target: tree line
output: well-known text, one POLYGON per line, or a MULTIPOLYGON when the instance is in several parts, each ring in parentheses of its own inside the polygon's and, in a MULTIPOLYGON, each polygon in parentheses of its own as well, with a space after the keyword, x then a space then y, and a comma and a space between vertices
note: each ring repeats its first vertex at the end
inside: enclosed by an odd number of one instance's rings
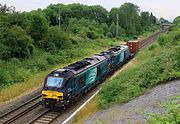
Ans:
POLYGON ((90 40, 100 38, 115 38, 117 34, 116 33, 116 16, 119 15, 119 23, 118 34, 119 38, 127 40, 128 39, 135 38, 144 32, 148 31, 152 31, 156 26, 157 19, 152 13, 140 11, 140 9, 138 6, 131 3, 126 3, 117 8, 112 8, 109 13, 105 8, 99 5, 90 6, 79 4, 71 4, 67 5, 61 4, 50 4, 47 8, 43 9, 34 10, 30 12, 17 12, 14 7, 0 4, 0 60, 7 60, 11 58, 25 59, 29 57, 33 54, 35 50, 43 50, 47 52, 55 53, 60 50, 69 48, 78 43, 78 37, 86 38, 90 40), (60 28, 59 25, 59 20, 60 22, 60 28))

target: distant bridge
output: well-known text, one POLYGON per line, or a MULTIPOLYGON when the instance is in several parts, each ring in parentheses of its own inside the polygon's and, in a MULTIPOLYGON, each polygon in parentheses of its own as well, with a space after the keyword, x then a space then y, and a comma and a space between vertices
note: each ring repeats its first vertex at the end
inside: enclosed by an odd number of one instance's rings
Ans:
POLYGON ((164 23, 160 25, 160 29, 164 30, 169 28, 169 27, 172 25, 168 23, 164 23))

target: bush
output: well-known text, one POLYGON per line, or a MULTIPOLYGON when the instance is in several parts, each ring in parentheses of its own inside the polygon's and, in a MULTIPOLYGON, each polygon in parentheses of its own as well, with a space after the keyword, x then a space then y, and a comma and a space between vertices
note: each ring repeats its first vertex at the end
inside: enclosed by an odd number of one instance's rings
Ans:
POLYGON ((10 65, 8 65, 10 66, 5 69, 1 68, 0 71, 0 81, 1 79, 0 88, 1 88, 5 86, 8 86, 16 82, 20 82, 25 80, 29 78, 31 75, 30 70, 28 70, 24 68, 17 67, 10 65))
POLYGON ((150 115, 148 119, 148 124, 176 124, 180 123, 180 115, 179 110, 180 106, 179 102, 180 102, 179 100, 180 96, 177 96, 166 103, 162 105, 164 110, 166 111, 164 113, 156 114, 152 114, 154 113, 150 114, 150 115))
POLYGON ((148 47, 148 51, 149 49, 150 51, 155 49, 157 46, 156 44, 152 44, 152 45, 148 47))
POLYGON ((113 34, 110 32, 109 32, 105 35, 108 36, 109 38, 113 38, 113 34))
POLYGON ((57 52, 60 49, 65 49, 71 46, 70 42, 69 42, 67 34, 64 33, 60 28, 53 26, 49 28, 48 31, 47 35, 46 35, 40 43, 42 48, 43 48, 47 51, 53 52, 57 52))
POLYGON ((138 36, 134 35, 133 38, 134 39, 138 39, 138 36))
POLYGON ((89 39, 96 39, 97 37, 96 33, 93 31, 88 31, 87 30, 86 35, 89 39))
POLYGON ((173 31, 166 33, 168 34, 161 35, 158 39, 158 41, 159 45, 164 46, 164 45, 168 46, 173 45, 180 45, 180 29, 178 29, 173 31))
POLYGON ((0 86, 3 86, 5 82, 5 70, 1 68, 0 69, 0 77, 1 83, 0 81, 0 86))
POLYGON ((45 36, 47 32, 48 28, 48 23, 47 19, 46 19, 44 14, 42 12, 38 11, 34 11, 30 13, 29 14, 29 18, 31 19, 29 29, 29 33, 35 41, 35 42, 38 46, 42 45, 38 42, 41 40, 42 40, 43 36, 45 36))
POLYGON ((34 47, 32 44, 32 40, 33 41, 30 36, 26 35, 28 34, 20 27, 18 26, 14 26, 11 28, 4 31, 6 32, 3 32, 3 38, 0 40, 2 40, 0 44, 0 48, 3 48, 0 51, 1 57, 0 55, 0 59, 8 59, 13 57, 20 58, 27 58, 33 53, 34 47))

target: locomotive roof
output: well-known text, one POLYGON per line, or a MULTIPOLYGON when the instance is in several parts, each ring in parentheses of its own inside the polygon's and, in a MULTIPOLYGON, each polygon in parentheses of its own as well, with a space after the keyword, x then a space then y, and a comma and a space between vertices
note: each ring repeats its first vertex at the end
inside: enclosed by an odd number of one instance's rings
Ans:
POLYGON ((121 46, 116 46, 107 50, 111 51, 116 52, 117 52, 121 50, 121 46))
POLYGON ((71 69, 78 72, 82 69, 84 70, 84 69, 92 66, 100 62, 101 62, 106 59, 104 56, 94 55, 92 57, 86 58, 82 60, 75 63, 71 64, 64 68, 69 69, 71 69))
POLYGON ((86 58, 80 61, 78 61, 63 68, 59 69, 58 69, 54 71, 49 74, 51 76, 58 76, 66 78, 68 78, 72 77, 72 76, 82 72, 87 69, 109 58, 108 57, 108 56, 114 54, 112 53, 116 53, 128 47, 125 45, 121 45, 119 46, 118 46, 111 48, 106 51, 101 52, 100 54, 96 54, 88 58, 86 58))
POLYGON ((112 48, 111 48, 106 51, 101 52, 101 54, 105 55, 106 54, 110 54, 111 55, 115 53, 117 53, 126 48, 128 48, 128 46, 126 45, 118 45, 120 46, 116 46, 112 48))
POLYGON ((93 55, 92 57, 86 58, 80 61, 78 61, 63 68, 59 69, 56 70, 50 73, 51 76, 55 76, 57 75, 61 77, 68 78, 72 77, 72 76, 81 72, 82 72, 90 67, 92 67, 92 66, 97 64, 107 59, 106 58, 106 57, 96 54, 98 55, 93 55))
POLYGON ((137 40, 129 40, 131 41, 127 41, 130 42, 140 42, 137 40))

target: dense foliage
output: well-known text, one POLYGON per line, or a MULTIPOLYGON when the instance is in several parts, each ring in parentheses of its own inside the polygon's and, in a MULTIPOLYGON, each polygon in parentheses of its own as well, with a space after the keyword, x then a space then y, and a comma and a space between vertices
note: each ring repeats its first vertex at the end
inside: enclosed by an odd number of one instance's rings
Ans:
POLYGON ((126 3, 119 8, 114 8, 109 12, 101 6, 97 5, 93 6, 89 6, 80 4, 71 4, 67 5, 59 4, 51 4, 46 8, 42 10, 40 9, 29 12, 16 12, 14 7, 9 7, 6 5, 0 5, 0 81, 0 87, 8 85, 17 82, 23 81, 27 79, 32 75, 41 71, 47 70, 49 67, 49 65, 53 65, 58 64, 65 62, 71 58, 76 58, 88 52, 88 50, 82 54, 80 48, 86 48, 87 46, 91 46, 94 41, 97 46, 101 47, 106 46, 103 44, 109 44, 106 39, 116 38, 116 14, 119 14, 119 34, 120 38, 125 39, 138 38, 136 37, 140 35, 146 31, 151 31, 151 27, 156 26, 156 19, 153 15, 146 12, 140 12, 139 7, 131 3, 126 3), (99 39, 103 39, 107 42, 99 42, 99 39))
POLYGON ((6 59, 15 57, 18 58, 25 58, 30 56, 33 52, 33 47, 34 49, 32 42, 32 38, 29 36, 27 34, 21 27, 17 26, 13 26, 9 29, 3 30, 5 31, 1 33, 2 41, 1 39, 0 50, 0 59, 6 59))
MULTIPOLYGON (((119 26, 120 24, 119 32, 119 36, 124 35, 128 37, 131 37, 139 35, 142 31, 152 30, 154 28, 153 24, 154 26, 156 23, 156 17, 151 13, 150 15, 149 12, 140 12, 140 11, 139 7, 131 3, 125 3, 119 8, 112 8, 110 12, 109 13, 109 20, 110 20, 109 24, 113 25, 116 24, 117 13, 119 16, 119 26), (112 23, 113 22, 115 23, 112 23)), ((113 33, 114 29, 113 31, 110 33, 113 33)))
POLYGON ((67 35, 59 28, 54 26, 51 27, 50 26, 47 32, 47 36, 46 34, 39 43, 41 46, 42 49, 43 47, 46 51, 57 52, 61 49, 66 49, 64 48, 70 47, 71 44, 68 41, 67 35))
MULTIPOLYGON (((160 37, 159 38, 156 44, 151 45, 149 48, 144 51, 140 52, 133 61, 135 61, 135 65, 123 72, 122 72, 117 76, 111 80, 107 81, 103 86, 101 92, 100 90, 99 99, 99 104, 101 107, 105 107, 113 103, 120 102, 125 102, 134 97, 137 96, 145 91, 145 89, 152 87, 155 85, 160 83, 169 81, 180 77, 180 31, 178 27, 176 26, 171 27, 171 31, 165 34, 160 37)), ((176 20, 174 25, 179 25, 180 21, 176 22, 176 20)))
POLYGON ((22 13, 16 12, 14 7, 9 7, 6 5, 0 5, 0 29, 1 33, 0 40, 1 47, 4 47, 1 50, 1 59, 6 60, 13 57, 18 58, 28 58, 32 54, 34 49, 41 48, 46 51, 57 51, 57 49, 67 48, 71 47, 68 45, 71 44, 73 35, 86 38, 93 39, 108 37, 112 38, 117 36, 116 29, 116 15, 118 14, 120 19, 119 22, 119 32, 118 36, 127 39, 131 38, 135 38, 139 35, 145 31, 149 31, 152 27, 156 25, 156 19, 153 15, 146 12, 141 12, 138 6, 131 3, 125 3, 119 8, 114 8, 109 12, 104 8, 98 5, 93 6, 89 6, 80 4, 71 4, 67 5, 59 4, 51 4, 46 8, 42 10, 40 9, 29 12, 24 12, 22 13), (15 46, 10 45, 10 43, 13 40, 14 44, 19 44, 18 49, 25 50, 24 52, 20 51, 17 53, 8 49, 14 49, 15 46), (20 39, 14 39, 15 35, 19 35, 23 34, 20 39), (25 48, 23 44, 23 42, 28 45, 25 48), (55 27, 59 25, 59 20, 61 28, 55 27), (6 38, 6 34, 8 34, 8 38, 6 38), (12 32, 9 35, 8 32, 12 32), (10 39, 11 41, 8 43, 7 43, 10 39))

